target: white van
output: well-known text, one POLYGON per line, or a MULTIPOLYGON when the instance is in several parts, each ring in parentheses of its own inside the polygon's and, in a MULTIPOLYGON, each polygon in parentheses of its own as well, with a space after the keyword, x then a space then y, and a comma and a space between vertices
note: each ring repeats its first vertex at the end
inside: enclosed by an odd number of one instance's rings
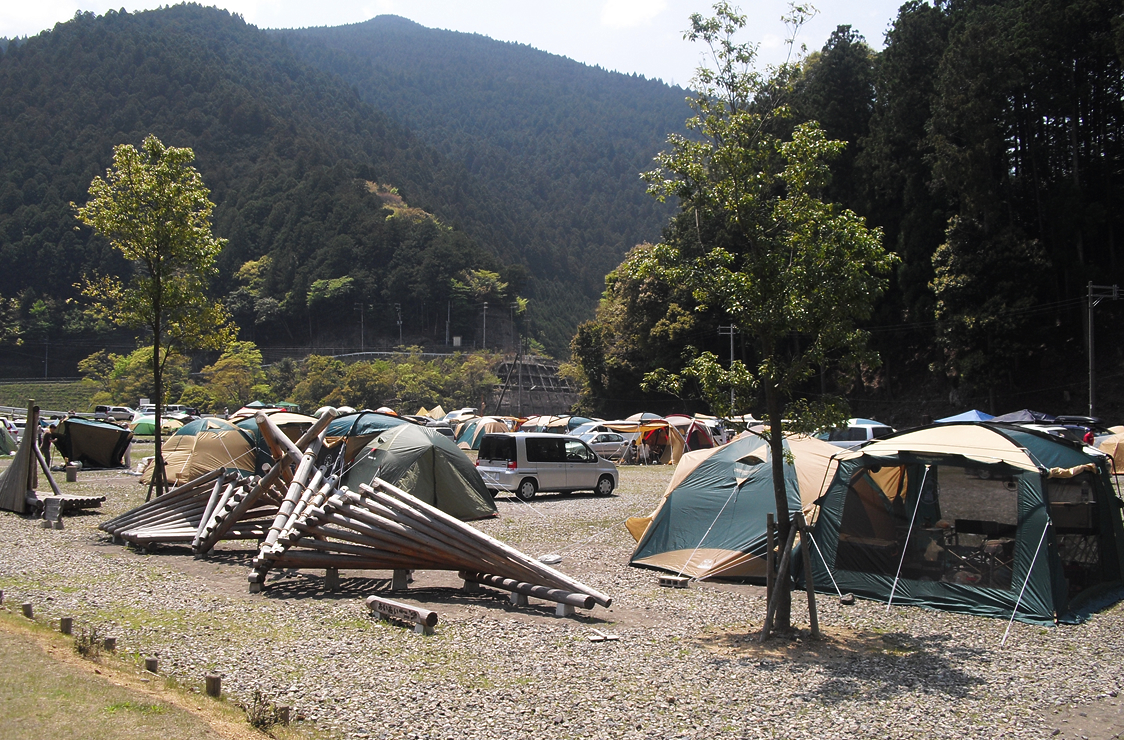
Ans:
POLYGON ((512 491, 520 500, 529 501, 540 491, 572 492, 578 490, 590 490, 606 497, 617 487, 619 479, 616 467, 613 463, 599 456, 582 440, 570 436, 548 433, 520 433, 487 434, 482 438, 476 466, 488 489, 495 495, 500 491, 512 491))

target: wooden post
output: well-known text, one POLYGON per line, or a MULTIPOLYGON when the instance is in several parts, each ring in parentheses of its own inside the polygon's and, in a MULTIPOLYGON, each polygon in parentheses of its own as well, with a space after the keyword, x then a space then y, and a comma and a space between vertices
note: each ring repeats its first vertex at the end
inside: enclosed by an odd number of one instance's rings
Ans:
POLYGON ((219 698, 221 694, 221 678, 218 674, 210 673, 205 676, 205 690, 207 695, 215 698, 219 698))
MULTIPOLYGON (((28 407, 23 435, 29 435, 29 441, 33 449, 38 453, 39 429, 39 407, 35 405, 34 399, 28 399, 28 407)), ((38 486, 38 479, 37 468, 33 460, 29 466, 26 491, 31 492, 37 491, 38 486)))
POLYGON ((70 483, 77 482, 78 467, 72 464, 68 464, 65 466, 66 482, 70 483))
POLYGON ((115 652, 116 648, 117 637, 105 637, 103 643, 104 649, 108 652, 115 652))
POLYGON ((775 524, 774 513, 771 512, 767 514, 767 529, 766 533, 767 541, 766 564, 766 573, 767 603, 771 602, 775 581, 775 524))
POLYGON ((340 584, 339 575, 339 569, 331 567, 326 569, 325 576, 325 581, 326 589, 331 592, 338 592, 340 584))
POLYGON ((59 625, 60 633, 66 635, 72 635, 73 617, 61 617, 59 625))
POLYGON ((144 670, 151 673, 156 674, 158 671, 158 658, 154 656, 149 656, 144 659, 144 670))
POLYGON ((802 511, 798 511, 795 517, 800 535, 804 575, 808 604, 811 633, 812 637, 818 639, 820 635, 818 621, 818 613, 816 604, 811 562, 812 548, 811 538, 802 511))
POLYGON ((33 606, 31 602, 25 602, 21 605, 22 609, 23 616, 28 619, 33 619, 34 615, 33 606))
POLYGON ((393 569, 391 590, 396 591, 401 591, 408 590, 408 581, 409 571, 406 569, 393 569))
POLYGON ((774 590, 768 604, 764 627, 759 641, 764 642, 772 631, 772 624, 779 601, 779 596, 782 590, 786 588, 789 575, 789 565, 791 558, 791 551, 795 541, 796 529, 794 517, 783 551, 774 586, 774 590))

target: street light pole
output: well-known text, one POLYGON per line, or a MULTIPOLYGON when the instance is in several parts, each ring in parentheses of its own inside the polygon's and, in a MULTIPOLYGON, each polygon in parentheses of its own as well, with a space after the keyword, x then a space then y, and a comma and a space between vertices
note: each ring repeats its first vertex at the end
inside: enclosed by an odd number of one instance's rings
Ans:
POLYGON ((360 311, 361 319, 361 352, 365 350, 365 336, 364 315, 365 305, 361 302, 355 302, 354 307, 360 311))
MULTIPOLYGON (((729 335, 730 339, 730 369, 733 370, 734 354, 734 335, 737 330, 736 325, 718 326, 719 335, 729 335)), ((730 415, 734 416, 735 396, 735 387, 731 380, 730 399, 730 415)))
POLYGON ((1102 299, 1109 298, 1119 300, 1119 285, 1105 286, 1094 285, 1090 280, 1087 286, 1087 301, 1088 319, 1087 323, 1088 335, 1087 339, 1088 353, 1088 413, 1089 417, 1094 417, 1095 395, 1095 387, 1094 382, 1095 378, 1094 329, 1094 308, 1102 299))

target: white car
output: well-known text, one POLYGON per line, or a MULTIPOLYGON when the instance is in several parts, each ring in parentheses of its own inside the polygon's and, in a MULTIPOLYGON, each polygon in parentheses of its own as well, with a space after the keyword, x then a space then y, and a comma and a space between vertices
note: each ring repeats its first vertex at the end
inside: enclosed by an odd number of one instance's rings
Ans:
POLYGON ((441 419, 454 427, 456 422, 464 418, 471 417, 476 415, 477 409, 469 407, 465 407, 448 413, 441 419))
POLYGON ((611 432, 590 432, 578 436, 584 441, 599 455, 607 459, 617 459, 622 456, 629 442, 621 433, 611 432))
POLYGON ((857 447, 874 439, 880 439, 892 435, 895 431, 892 427, 873 420, 861 419, 850 419, 846 427, 839 427, 825 431, 815 435, 819 439, 826 441, 838 447, 847 448, 857 447))
POLYGON ((578 490, 589 490, 604 496, 610 495, 617 486, 619 479, 616 466, 596 453, 584 442, 577 438, 559 434, 518 432, 487 434, 482 438, 476 466, 488 489, 495 495, 501 491, 513 492, 520 500, 529 501, 540 491, 552 491, 568 493, 578 490))

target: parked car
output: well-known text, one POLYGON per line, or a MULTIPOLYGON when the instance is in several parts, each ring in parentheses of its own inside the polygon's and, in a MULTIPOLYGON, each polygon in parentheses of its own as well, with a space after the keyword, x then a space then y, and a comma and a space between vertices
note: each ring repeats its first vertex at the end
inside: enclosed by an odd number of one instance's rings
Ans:
POLYGON ((119 406, 97 405, 94 411, 94 419, 100 421, 131 421, 136 413, 135 410, 125 406, 119 406))
POLYGON ((889 436, 895 432, 893 428, 879 422, 867 419, 849 419, 847 426, 834 428, 815 435, 816 437, 839 447, 848 448, 859 446, 874 439, 879 439, 889 436))
POLYGON ((615 432, 590 432, 577 436, 584 441, 599 455, 607 459, 617 459, 621 457, 629 442, 622 434, 615 432))
POLYGON ((441 420, 455 427, 456 422, 464 418, 475 416, 477 412, 477 408, 465 407, 447 413, 441 420))
POLYGON ((548 433, 487 433, 482 439, 476 465, 486 485, 495 496, 501 491, 512 491, 520 500, 529 501, 540 491, 568 493, 579 490, 590 490, 607 497, 618 486, 619 476, 615 465, 597 454, 583 441, 574 437, 548 433))

